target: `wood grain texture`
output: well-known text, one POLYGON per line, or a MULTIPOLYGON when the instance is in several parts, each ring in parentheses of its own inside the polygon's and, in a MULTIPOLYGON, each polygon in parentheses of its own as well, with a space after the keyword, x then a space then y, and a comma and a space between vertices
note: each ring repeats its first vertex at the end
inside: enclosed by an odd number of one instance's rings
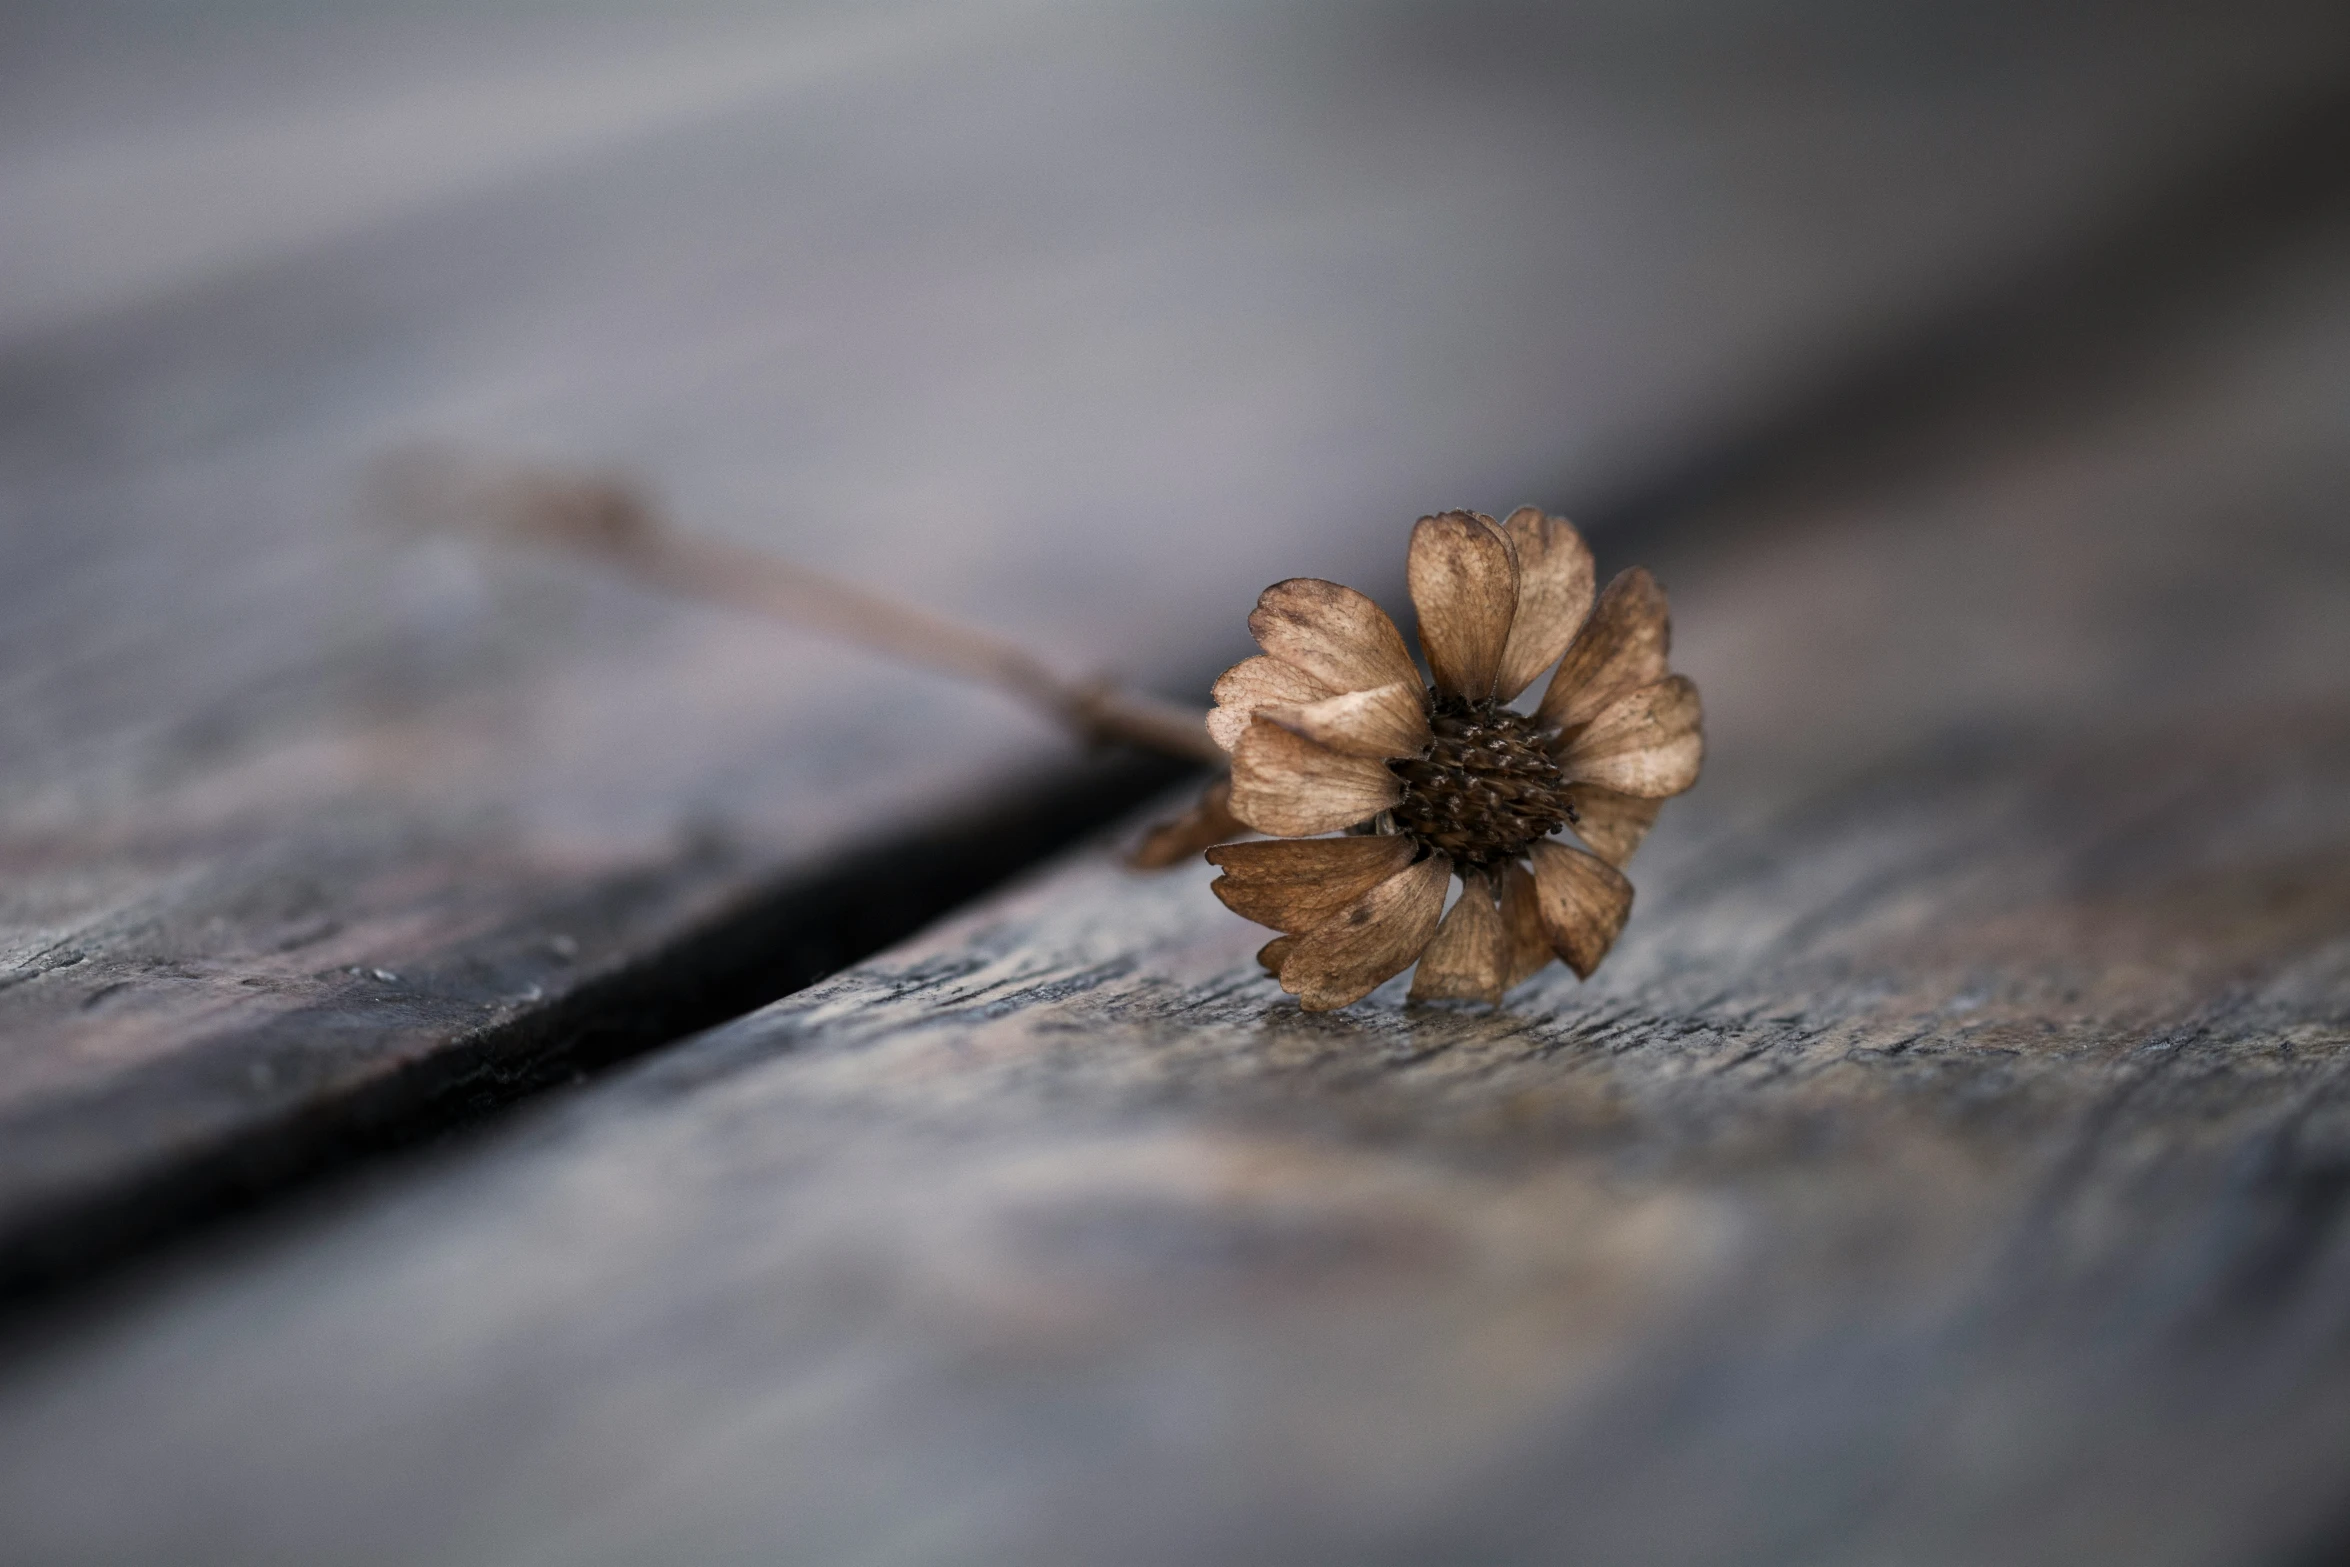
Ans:
MULTIPOLYGON (((1373 584, 1398 570, 1385 517, 1633 485, 1940 308, 2076 242, 2260 108, 2322 87, 2339 18, 2316 6, 1928 9, 1858 25, 1846 7, 1627 7, 1532 23, 1516 10, 1229 12, 931 9, 492 10, 416 0, 342 17, 257 7, 26 6, 0 64, 0 264, 0 1275, 62 1266, 227 1191, 712 1017, 673 998, 792 984, 843 926, 833 895, 862 868, 950 851, 968 868, 1019 863, 1077 783, 1059 741, 1009 708, 758 627, 651 601, 564 565, 485 561, 372 532, 350 504, 357 468, 387 443, 433 435, 635 466, 701 525, 1030 637, 1070 664, 1193 686, 1240 644, 1239 613, 1264 581, 1310 569, 1373 584), (1753 78, 1757 47, 1794 73, 1753 78)), ((937 874, 924 900, 864 892, 910 922, 976 884, 937 874)))
POLYGON ((1401 981, 1346 1013, 1303 1016, 1250 959, 1263 934, 1215 905, 1204 868, 1149 880, 1083 853, 940 930, 312 1217, 199 1257, 23 1345, 0 1390, 0 1528, 21 1560, 1192 1562, 2260 1563, 2325 1545, 2350 1463, 2350 375, 2350 230, 2337 223, 2198 310, 2169 315, 2106 398, 2062 412, 2000 398, 1929 446, 1749 496, 1658 565, 1712 720, 1708 778, 1670 808, 1632 868, 1641 896, 1619 949, 1586 986, 1555 970, 1496 1010, 1401 1004, 1401 981))

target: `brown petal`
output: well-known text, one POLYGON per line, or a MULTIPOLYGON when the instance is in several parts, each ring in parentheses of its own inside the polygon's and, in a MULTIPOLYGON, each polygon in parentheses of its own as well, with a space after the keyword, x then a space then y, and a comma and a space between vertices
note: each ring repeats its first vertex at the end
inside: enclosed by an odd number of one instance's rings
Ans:
POLYGON ((1588 978, 1609 951, 1628 916, 1633 894, 1632 886, 1622 873, 1589 853, 1543 840, 1531 847, 1537 911, 1552 947, 1580 978, 1588 978))
POLYGON ((1613 578, 1589 618, 1569 646, 1544 696, 1536 717, 1547 727, 1565 730, 1587 722, 1624 695, 1665 677, 1670 640, 1669 609, 1664 593, 1645 569, 1635 567, 1613 578))
POLYGON ((1400 780, 1379 760, 1342 755, 1286 730, 1260 714, 1242 737, 1233 754, 1231 809, 1238 818, 1259 830, 1279 836, 1298 837, 1339 830, 1362 822, 1396 803, 1401 794, 1400 780))
POLYGON ((1658 799, 1685 791, 1697 780, 1703 757, 1702 708, 1695 685, 1683 676, 1672 676, 1622 698, 1568 738, 1559 759, 1569 782, 1590 783, 1647 799, 1658 799))
POLYGON ((1256 955, 1257 962, 1269 973, 1277 976, 1283 963, 1296 944, 1297 938, 1288 934, 1275 938, 1264 945, 1256 955))
POLYGON ((1501 871, 1500 910, 1509 946, 1509 961, 1505 976, 1505 988, 1513 987, 1536 974, 1554 959, 1555 954, 1540 916, 1535 880, 1523 866, 1511 861, 1501 871))
POLYGON ((1234 749, 1256 711, 1267 706, 1293 707, 1311 704, 1334 694, 1334 689, 1298 667, 1266 655, 1258 655, 1233 666, 1218 679, 1211 694, 1217 706, 1207 715, 1206 724, 1211 737, 1228 752, 1234 749))
POLYGON ((1451 872, 1448 858, 1432 854, 1385 880, 1334 916, 1301 935, 1280 969, 1282 988, 1298 996, 1305 1010, 1326 1010, 1351 1004, 1412 963, 1426 947, 1437 926, 1451 872))
POLYGON ((1209 847, 1244 835, 1252 829, 1231 814, 1229 806, 1230 778, 1222 776, 1207 786, 1196 803, 1182 814, 1152 826, 1127 858, 1133 868, 1151 870, 1166 868, 1209 847))
POLYGON ((1558 659, 1587 619, 1592 609, 1595 573, 1591 552, 1579 532, 1565 518, 1547 516, 1535 507, 1520 507, 1502 526, 1514 549, 1519 571, 1517 603, 1496 681, 1495 697, 1506 703, 1524 690, 1542 670, 1558 659))
POLYGON ((1381 759, 1414 756, 1425 750, 1433 738, 1417 679, 1408 685, 1396 684, 1367 691, 1343 693, 1303 707, 1268 707, 1264 715, 1289 730, 1341 754, 1381 759))
POLYGON ((1503 990, 1510 957, 1508 937, 1489 882, 1481 875, 1464 876, 1463 892, 1420 957, 1410 993, 1411 1000, 1454 999, 1499 1002, 1503 990))
POLYGON ((1413 532, 1407 564, 1407 581, 1419 619, 1420 640, 1438 692, 1478 700, 1490 698, 1517 601, 1517 569, 1508 540, 1491 520, 1474 513, 1454 511, 1420 519, 1413 532))
POLYGON ((1601 858, 1620 868, 1627 863, 1656 819, 1662 801, 1641 798, 1590 784, 1573 784, 1565 792, 1578 817, 1573 831, 1601 858))
POLYGON ((1248 919, 1285 932, 1302 932, 1329 918, 1407 865, 1416 851, 1412 840, 1398 834, 1229 844, 1209 850, 1206 858, 1224 872, 1211 887, 1228 908, 1248 919))
POLYGON ((1368 689, 1399 683, 1417 683, 1418 673, 1402 637, 1387 614, 1365 596, 1346 587, 1318 579, 1300 578, 1277 583, 1265 590, 1249 618, 1250 629, 1267 653, 1319 680, 1332 692, 1368 689))

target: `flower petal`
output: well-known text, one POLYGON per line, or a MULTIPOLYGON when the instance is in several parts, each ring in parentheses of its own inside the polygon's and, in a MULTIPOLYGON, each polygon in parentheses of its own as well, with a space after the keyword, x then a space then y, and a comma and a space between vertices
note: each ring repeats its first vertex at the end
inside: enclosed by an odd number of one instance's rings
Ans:
POLYGON ((1572 784, 1564 791, 1578 818, 1573 830, 1599 857, 1620 868, 1626 864, 1654 822, 1661 807, 1661 800, 1646 799, 1590 784, 1572 784))
POLYGON ((1516 986, 1546 967, 1556 956, 1540 916, 1535 881, 1524 866, 1512 861, 1501 871, 1500 910, 1509 946, 1509 960, 1505 975, 1505 988, 1516 986))
POLYGON ((1420 639, 1438 692, 1480 701, 1491 697, 1518 598, 1518 570, 1509 541, 1491 520, 1474 513, 1454 511, 1420 519, 1413 532, 1407 564, 1407 583, 1419 618, 1420 639))
POLYGON ((1265 716, 1289 730, 1341 754, 1380 759, 1415 756, 1427 748, 1433 737, 1418 681, 1365 691, 1344 693, 1301 707, 1267 707, 1265 716))
POLYGON ((1624 695, 1666 677, 1670 638, 1669 609, 1664 593, 1645 569, 1634 567, 1612 579, 1593 612, 1568 647, 1538 709, 1537 719, 1547 727, 1566 731, 1587 722, 1624 695))
POLYGON ((1511 956, 1507 934, 1489 882, 1481 875, 1465 875, 1463 893, 1444 917, 1419 960, 1410 993, 1411 1000, 1454 999, 1499 1002, 1511 956))
POLYGON ((1386 613, 1367 597, 1351 589, 1319 579, 1297 578, 1277 583, 1265 590, 1249 618, 1249 627, 1266 653, 1321 681, 1331 693, 1418 681, 1418 672, 1400 633, 1386 613))
POLYGON ((1569 782, 1594 784, 1646 799, 1659 799, 1687 790, 1697 779, 1703 759, 1702 710, 1696 687, 1685 676, 1674 676, 1634 692, 1615 703, 1567 739, 1558 760, 1569 782))
POLYGON ((1207 786, 1195 804, 1179 815, 1153 825, 1128 856, 1128 863, 1136 869, 1161 870, 1212 846, 1247 834, 1251 829, 1232 815, 1229 806, 1230 778, 1222 776, 1207 786))
POLYGON ((1305 1010, 1327 1010, 1353 1003, 1411 964, 1423 951, 1437 927, 1451 873, 1449 859, 1433 853, 1387 879, 1328 920, 1303 934, 1282 964, 1282 988, 1298 996, 1305 1010))
POLYGON ((1537 913, 1554 950, 1580 978, 1589 978, 1612 946, 1629 913, 1634 890, 1622 873, 1589 853, 1544 840, 1533 845, 1532 856, 1537 913))
POLYGON ((1595 572, 1591 551, 1575 527, 1563 517, 1547 516, 1537 508, 1521 507, 1502 526, 1514 549, 1519 571, 1517 603, 1499 668, 1494 697, 1506 703, 1528 687, 1537 675, 1560 657, 1592 612, 1595 572))
POLYGON ((1412 840, 1397 834, 1228 844, 1208 851, 1207 859, 1224 871, 1210 889, 1232 910, 1250 920, 1290 934, 1306 930, 1331 917, 1411 862, 1416 849, 1412 840))
POLYGON ((1256 960, 1269 974, 1278 975, 1282 964, 1296 945, 1297 938, 1290 935, 1281 935, 1266 943, 1256 954, 1256 960))
POLYGON ((1217 679, 1211 696, 1217 705, 1206 717, 1206 726, 1212 738, 1229 753, 1235 747, 1257 709, 1270 706, 1293 707, 1314 703, 1335 694, 1332 687, 1288 662, 1260 654, 1234 666, 1217 679))
POLYGON ((1242 737, 1233 754, 1231 809, 1238 818, 1259 830, 1279 836, 1298 837, 1339 830, 1363 822, 1401 799, 1401 783, 1382 761, 1342 755, 1286 730, 1260 714, 1242 737))

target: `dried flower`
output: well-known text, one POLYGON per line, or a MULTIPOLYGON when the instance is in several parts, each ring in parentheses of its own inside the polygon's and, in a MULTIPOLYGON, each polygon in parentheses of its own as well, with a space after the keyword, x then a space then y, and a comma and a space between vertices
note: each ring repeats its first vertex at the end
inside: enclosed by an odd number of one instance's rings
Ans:
POLYGON ((1432 682, 1424 682, 1393 622, 1366 597, 1330 582, 1298 578, 1267 588, 1249 622, 1265 652, 1225 672, 1208 715, 1103 681, 1068 678, 1017 644, 760 552, 674 529, 624 481, 413 451, 379 463, 375 486, 386 518, 526 541, 586 555, 666 590, 773 615, 937 672, 1000 687, 1084 739, 1230 765, 1188 813, 1153 830, 1134 851, 1135 864, 1164 867, 1208 847, 1220 898, 1239 913, 1283 932, 1259 957, 1310 1010, 1345 1006, 1417 961, 1412 996, 1493 1000, 1557 956, 1588 977, 1616 939, 1633 895, 1620 870, 1654 819, 1660 800, 1694 783, 1703 752, 1696 689, 1668 672, 1665 599, 1644 570, 1625 573, 1593 604, 1592 557, 1571 524, 1523 507, 1502 524, 1466 511, 1420 519, 1412 539, 1408 575, 1432 682), (1554 661, 1559 665, 1537 711, 1523 715, 1507 705, 1554 661), (1251 828, 1291 841, 1230 843, 1251 828), (1570 825, 1592 852, 1551 841, 1570 825), (1444 899, 1455 872, 1465 888, 1448 913, 1444 899))
POLYGON ((1348 1005, 1417 961, 1412 997, 1493 1000, 1558 956, 1587 978, 1610 949, 1631 907, 1632 887, 1621 871, 1666 798, 1692 786, 1702 763, 1701 707, 1693 684, 1669 673, 1666 598, 1645 569, 1620 574, 1594 604, 1592 555, 1566 520, 1521 507, 1504 522, 1458 510, 1418 521, 1407 568, 1430 677, 1425 683, 1393 621, 1370 599, 1338 584, 1300 577, 1267 588, 1249 622, 1264 651, 1221 676, 1207 728, 1231 757, 1230 816, 1277 840, 1230 843, 1207 853, 1222 872, 1213 889, 1236 912, 1281 932, 1259 958, 1310 1011, 1348 1005), (1556 660, 1557 671, 1531 715, 1507 706, 1556 660), (1456 873, 1464 889, 1447 913, 1445 895, 1456 873), (1570 826, 1589 851, 1552 838, 1570 826))

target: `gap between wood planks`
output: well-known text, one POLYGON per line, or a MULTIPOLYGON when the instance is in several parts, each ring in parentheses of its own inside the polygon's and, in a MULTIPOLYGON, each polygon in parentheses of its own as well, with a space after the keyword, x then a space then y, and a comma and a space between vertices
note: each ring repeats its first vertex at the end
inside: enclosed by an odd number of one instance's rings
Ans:
MULTIPOLYGON (((357 1092, 312 1107, 305 1116, 183 1162, 172 1194, 158 1194, 152 1171, 128 1170, 120 1182, 25 1217, 0 1236, 0 1301, 31 1307, 181 1233, 263 1208, 320 1177, 456 1133, 548 1089, 567 1085, 758 1008, 889 947, 1078 839, 1103 828, 1186 773, 1180 764, 1124 755, 1061 768, 933 824, 853 850, 817 873, 771 888, 615 973, 599 976, 553 1003, 490 1029, 502 1037, 497 1051, 434 1053, 357 1092)), ((144 1091, 164 1096, 205 1090, 167 1060, 148 1072, 144 1091)), ((271 1030, 299 1033, 311 1022, 300 1012, 272 1023, 271 1030)))
MULTIPOLYGON (((165 1243, 271 1207, 326 1177, 477 1125, 529 1097, 658 1049, 796 991, 897 942, 1126 813, 1183 775, 1171 764, 1126 759, 1063 769, 942 822, 853 852, 823 871, 768 890, 549 1007, 494 1026, 498 1049, 418 1062, 363 1090, 183 1162, 165 1185, 146 1170, 21 1216, 0 1238, 0 1294, 20 1321, 165 1243)), ((2350 91, 2283 107, 2170 183, 2119 205, 2097 237, 1952 303, 1830 380, 1798 391, 1774 417, 1688 449, 1648 482, 1583 507, 1557 487, 1615 567, 1664 537, 1701 529, 1723 498, 1800 485, 1830 459, 1840 471, 1948 436, 1953 413, 2002 405, 2015 418, 2122 373, 2150 322, 2195 302, 2350 195, 2350 91)), ((144 1088, 160 1095, 200 1091, 165 1065, 144 1088)), ((1392 584, 1361 584, 1385 599, 1400 600, 1392 584)), ((299 1014, 272 1026, 300 1029, 299 1014)))

